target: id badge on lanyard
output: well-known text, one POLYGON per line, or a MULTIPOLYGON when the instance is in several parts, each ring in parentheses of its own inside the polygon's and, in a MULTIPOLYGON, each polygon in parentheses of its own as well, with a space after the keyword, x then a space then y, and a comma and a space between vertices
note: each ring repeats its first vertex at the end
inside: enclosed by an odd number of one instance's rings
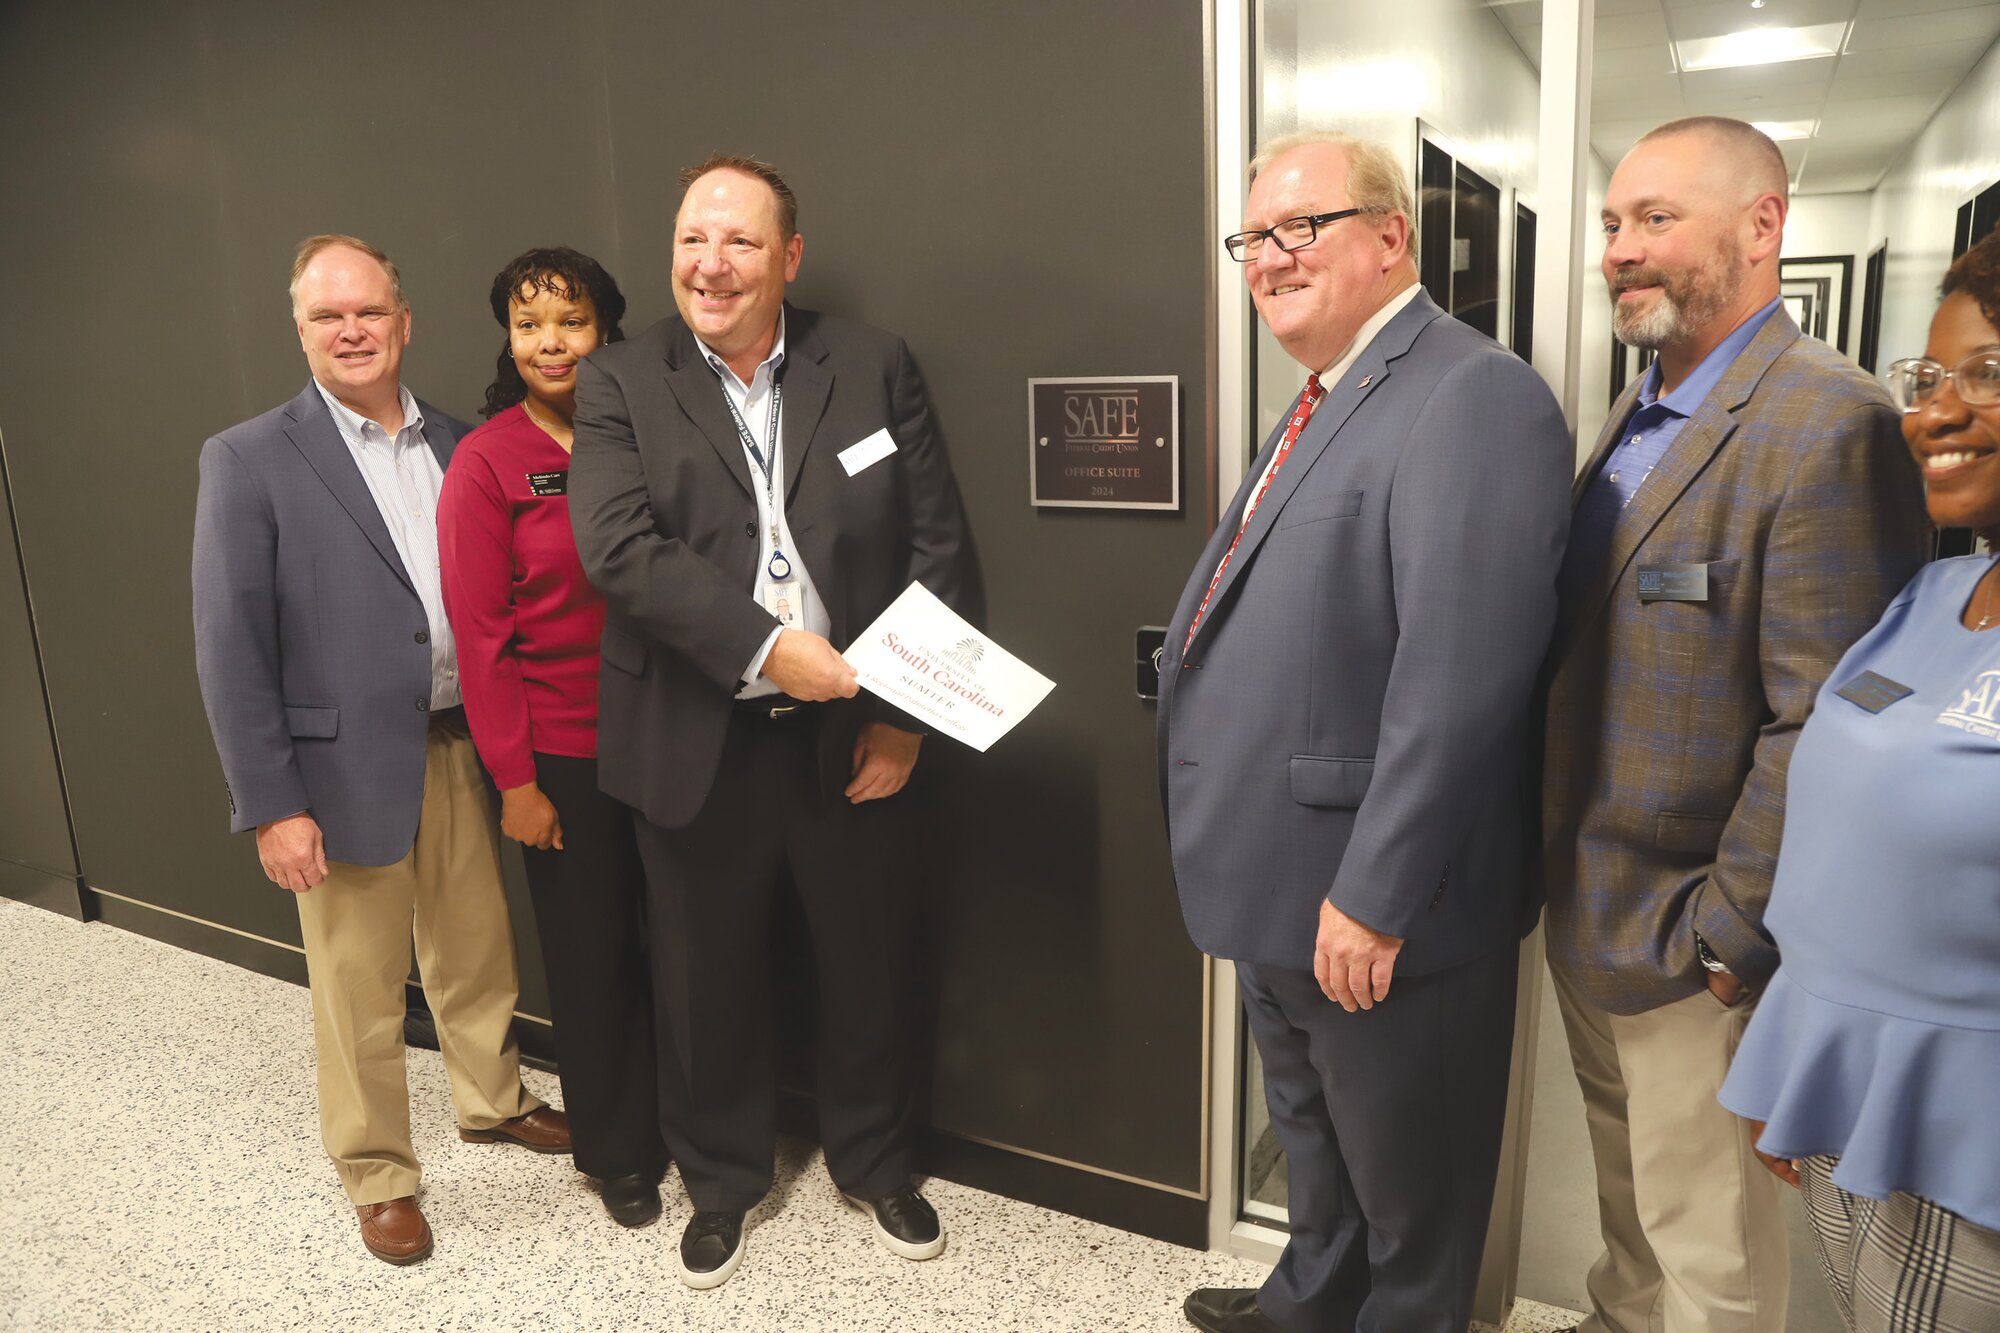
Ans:
POLYGON ((765 608, 784 628, 798 628, 801 611, 801 591, 795 578, 796 568, 782 549, 779 502, 776 495, 777 473, 780 467, 779 451, 782 387, 773 379, 767 448, 760 450, 726 387, 719 384, 742 442, 764 476, 771 552, 765 571, 767 579, 761 590, 761 599, 765 608))

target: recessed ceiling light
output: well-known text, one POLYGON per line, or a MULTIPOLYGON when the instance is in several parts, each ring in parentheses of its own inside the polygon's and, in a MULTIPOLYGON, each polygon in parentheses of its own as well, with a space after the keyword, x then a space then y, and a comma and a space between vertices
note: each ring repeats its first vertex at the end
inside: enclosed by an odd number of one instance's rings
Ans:
POLYGON ((1753 127, 1775 141, 1798 140, 1808 139, 1815 136, 1817 128, 1817 120, 1783 122, 1769 121, 1750 122, 1753 127))
POLYGON ((1750 0, 1750 8, 1760 10, 1765 7, 1766 0, 1750 0))
POLYGON ((1831 57, 1838 52, 1847 26, 1844 22, 1809 26, 1753 28, 1716 37, 1683 39, 1675 44, 1677 60, 1683 72, 1767 64, 1831 57))

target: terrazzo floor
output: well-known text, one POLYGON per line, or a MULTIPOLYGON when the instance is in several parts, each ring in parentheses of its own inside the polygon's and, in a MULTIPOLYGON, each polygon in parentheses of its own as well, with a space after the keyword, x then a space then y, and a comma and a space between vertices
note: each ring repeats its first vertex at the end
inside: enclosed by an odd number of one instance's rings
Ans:
MULTIPOLYGON (((399 1270, 369 1257, 316 1139, 308 1000, 305 990, 103 925, 86 925, 0 899, 0 1328, 25 1331, 234 1330, 703 1330, 707 1333, 956 1333, 1112 1333, 1187 1330, 1179 1302, 1196 1285, 1256 1285, 1262 1265, 1157 1242, 940 1180, 925 1187, 952 1235, 943 1257, 910 1265, 873 1244, 865 1220, 842 1207, 813 1151, 795 1141, 781 1145, 778 1188, 751 1218, 744 1267, 723 1289, 693 1293, 675 1277, 671 1251, 690 1209, 670 1177, 664 1220, 637 1233, 610 1224, 590 1187, 565 1161, 456 1140, 441 1061, 433 1051, 409 1052, 414 1142, 427 1171, 422 1201, 438 1241, 429 1261, 399 1270)), ((1539 1306, 1518 1309, 1507 1333, 1543 1333, 1575 1318, 1539 1306)), ((532 1090, 557 1100, 554 1078, 527 1070, 532 1090)))

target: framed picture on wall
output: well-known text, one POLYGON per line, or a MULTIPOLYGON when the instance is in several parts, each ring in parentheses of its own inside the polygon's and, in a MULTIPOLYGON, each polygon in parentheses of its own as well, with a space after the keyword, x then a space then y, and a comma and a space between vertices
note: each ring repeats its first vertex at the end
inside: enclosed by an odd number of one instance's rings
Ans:
POLYGON ((1781 292, 1781 298, 1787 311, 1804 332, 1822 341, 1826 341, 1826 282, 1822 279, 1807 281, 1793 279, 1785 283, 1781 292))
POLYGON ((1781 295, 1804 331, 1835 346, 1842 353, 1848 353, 1849 309, 1854 263, 1853 256, 1824 256, 1783 259, 1779 262, 1781 295))
POLYGON ((1502 187, 1458 158, 1449 141, 1419 120, 1417 186, 1420 280, 1434 300, 1446 311, 1490 337, 1500 337, 1502 187))
POLYGON ((1963 203, 1957 211, 1953 255, 1954 261, 2000 223, 2000 181, 1988 185, 1963 203))
POLYGON ((1886 240, 1872 250, 1864 263, 1864 288, 1858 360, 1862 367, 1872 374, 1877 372, 1884 289, 1886 278, 1887 244, 1886 240))

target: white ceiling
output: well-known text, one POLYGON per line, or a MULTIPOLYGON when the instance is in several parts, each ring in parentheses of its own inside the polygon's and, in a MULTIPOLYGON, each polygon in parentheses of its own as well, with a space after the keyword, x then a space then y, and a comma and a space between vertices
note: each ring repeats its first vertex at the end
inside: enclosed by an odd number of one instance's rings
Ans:
MULTIPOLYGON (((1596 0, 1591 143, 1605 163, 1613 165, 1642 133, 1670 119, 1699 114, 1725 115, 1751 121, 1819 121, 1816 137, 1780 143, 1799 194, 1871 190, 1987 49, 2000 37, 2000 0, 1768 0, 1759 10, 1742 0, 1596 0), (1677 71, 1671 43, 1762 26, 1794 27, 1830 23, 1849 25, 1840 54, 1829 58, 1686 73, 1677 71)), ((1542 0, 1488 0, 1530 61, 1539 67, 1542 0)))

